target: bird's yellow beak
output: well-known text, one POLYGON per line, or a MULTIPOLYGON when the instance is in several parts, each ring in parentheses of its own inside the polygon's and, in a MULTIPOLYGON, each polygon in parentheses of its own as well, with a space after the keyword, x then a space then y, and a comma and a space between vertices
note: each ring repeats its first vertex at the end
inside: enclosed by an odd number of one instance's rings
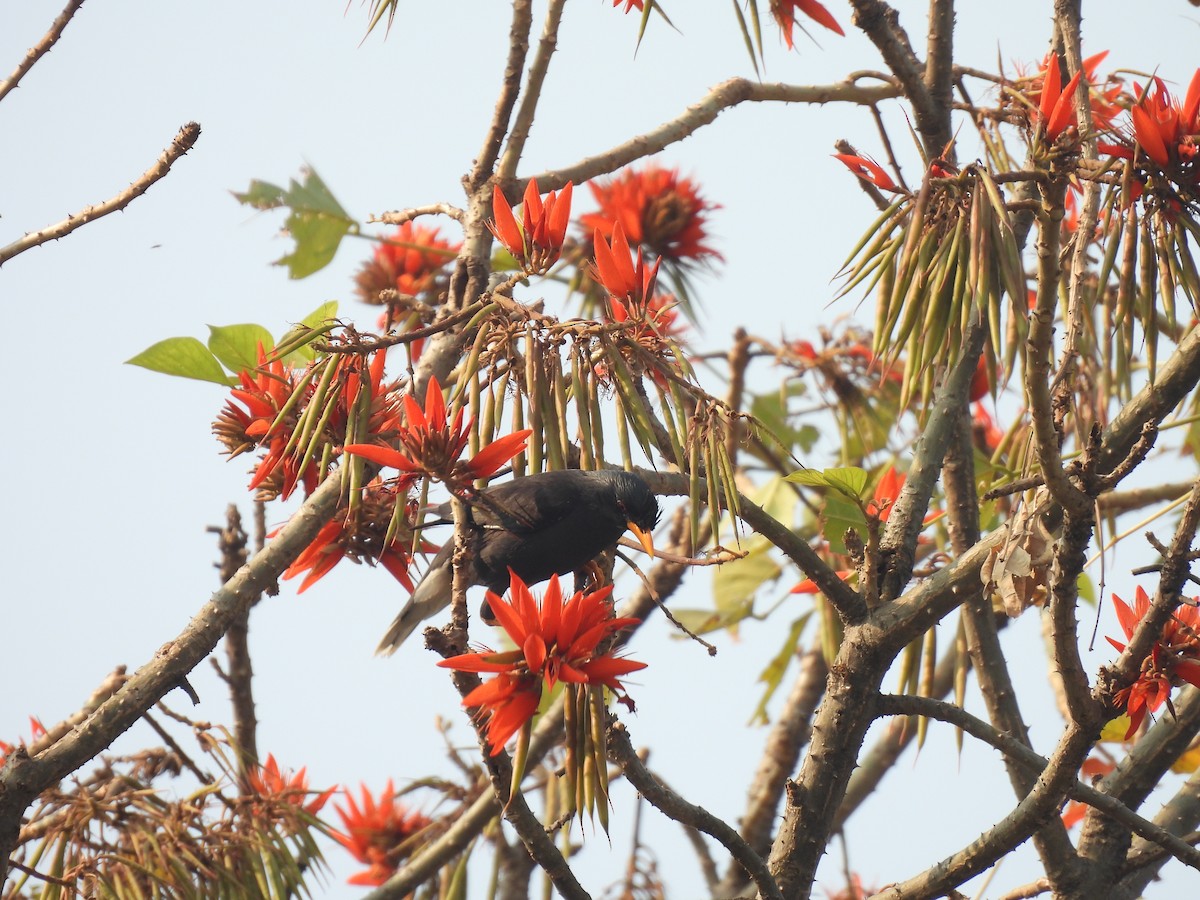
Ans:
POLYGON ((627 527, 636 537, 647 554, 652 558, 655 556, 652 533, 642 529, 632 521, 627 521, 627 527))

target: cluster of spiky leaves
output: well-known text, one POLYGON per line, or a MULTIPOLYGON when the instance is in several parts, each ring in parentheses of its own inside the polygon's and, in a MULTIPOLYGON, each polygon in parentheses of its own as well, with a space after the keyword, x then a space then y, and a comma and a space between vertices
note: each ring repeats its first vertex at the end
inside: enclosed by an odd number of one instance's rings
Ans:
POLYGON ((164 896, 183 898, 281 898, 310 895, 312 876, 325 868, 316 837, 325 829, 316 816, 332 792, 309 791, 303 771, 294 775, 281 772, 273 758, 242 785, 227 750, 216 740, 205 740, 203 760, 216 766, 220 776, 185 796, 175 796, 171 782, 185 772, 185 761, 176 750, 150 749, 126 756, 105 757, 91 775, 43 793, 20 834, 15 858, 24 873, 12 883, 12 896, 58 896, 62 885, 78 886, 89 895, 125 898, 164 896))
POLYGON ((916 195, 905 193, 888 207, 864 237, 843 268, 847 279, 842 294, 863 288, 878 290, 874 351, 884 367, 903 365, 901 408, 917 394, 931 395, 936 371, 955 362, 971 323, 985 321, 988 331, 987 355, 993 366, 1002 357, 1010 370, 1025 334, 1025 278, 1021 255, 1005 199, 991 172, 980 166, 969 166, 960 171, 940 162, 930 166, 916 195), (1008 297, 1013 314, 1005 316, 1004 296, 1008 297))

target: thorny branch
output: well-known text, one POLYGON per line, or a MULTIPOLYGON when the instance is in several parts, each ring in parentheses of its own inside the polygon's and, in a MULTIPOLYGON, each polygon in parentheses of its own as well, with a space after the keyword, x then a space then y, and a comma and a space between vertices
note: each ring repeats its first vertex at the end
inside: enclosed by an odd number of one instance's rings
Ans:
POLYGON ((125 190, 105 201, 85 208, 56 224, 28 234, 0 249, 0 266, 10 259, 27 250, 50 241, 59 239, 94 220, 124 208, 147 191, 155 183, 167 175, 173 164, 194 146, 200 134, 200 126, 193 121, 184 125, 159 159, 125 190))
POLYGON ((84 0, 71 0, 53 22, 46 33, 27 53, 8 78, 0 83, 0 102, 10 92, 18 86, 21 80, 43 56, 47 54, 58 41, 66 27, 83 4, 84 0))

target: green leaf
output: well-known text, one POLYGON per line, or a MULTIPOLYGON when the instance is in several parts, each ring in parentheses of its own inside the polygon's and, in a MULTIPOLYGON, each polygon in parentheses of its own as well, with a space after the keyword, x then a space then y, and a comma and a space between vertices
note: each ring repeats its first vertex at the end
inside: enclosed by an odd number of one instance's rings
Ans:
POLYGON ((832 551, 841 554, 846 553, 844 538, 847 528, 855 528, 866 539, 866 521, 858 502, 853 502, 837 493, 831 493, 826 495, 823 513, 824 526, 823 533, 832 551))
POLYGON ((864 469, 857 467, 841 467, 823 470, 829 485, 849 498, 858 499, 861 495, 867 483, 868 474, 864 469))
POLYGON ((301 174, 303 181, 290 180, 287 190, 266 182, 252 181, 248 191, 233 194, 239 202, 261 210, 287 208, 291 211, 284 226, 296 244, 295 251, 277 260, 276 264, 288 266, 290 278, 299 279, 319 271, 332 260, 343 237, 348 233, 357 232, 358 224, 339 203, 319 176, 312 169, 304 168, 301 174))
POLYGON ((250 323, 225 326, 209 326, 210 334, 207 347, 217 359, 229 370, 236 373, 245 370, 254 370, 258 364, 258 350, 260 345, 265 354, 270 352, 274 345, 271 334, 262 326, 250 323))
POLYGON ((204 344, 194 337, 173 337, 158 342, 125 362, 169 375, 216 383, 226 387, 232 382, 216 357, 204 344))
POLYGON ((719 567, 713 579, 713 595, 717 609, 723 611, 752 601, 757 591, 765 582, 777 579, 782 573, 782 568, 770 555, 771 546, 770 542, 760 538, 750 540, 748 554, 743 558, 726 563, 719 567))
POLYGON ((278 186, 258 180, 253 180, 245 193, 234 193, 234 197, 241 203, 260 210, 270 210, 286 205, 285 201, 286 191, 278 186))
MULTIPOLYGON (((323 327, 336 320, 338 309, 338 301, 334 300, 322 304, 282 335, 276 345, 284 349, 307 334, 310 342, 326 333, 323 327)), ((284 363, 308 363, 315 359, 316 355, 307 342, 303 342, 283 357, 284 363)))
POLYGON ((766 685, 764 692, 750 719, 749 724, 769 724, 766 708, 769 702, 780 685, 790 663, 796 654, 798 642, 803 631, 813 613, 811 609, 790 624, 789 632, 779 650, 760 674, 758 680, 766 685))
POLYGON ((814 487, 825 487, 856 500, 860 497, 867 483, 868 473, 863 469, 856 467, 839 467, 821 470, 805 469, 789 474, 786 478, 791 482, 814 487))

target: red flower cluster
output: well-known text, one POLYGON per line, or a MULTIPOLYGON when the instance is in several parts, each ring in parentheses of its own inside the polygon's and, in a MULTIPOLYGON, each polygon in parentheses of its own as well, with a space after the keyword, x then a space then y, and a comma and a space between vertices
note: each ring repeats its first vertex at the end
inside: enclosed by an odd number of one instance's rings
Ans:
POLYGON ((827 8, 815 0, 771 0, 770 5, 771 13, 780 28, 787 46, 790 50, 794 46, 792 32, 797 11, 839 35, 844 37, 844 32, 827 8))
POLYGON ((358 294, 365 303, 377 304, 381 302, 378 295, 381 290, 393 289, 404 295, 415 296, 431 289, 435 284, 437 277, 458 252, 460 245, 451 243, 440 236, 440 229, 407 222, 377 245, 372 259, 363 265, 356 276, 358 294))
POLYGON ((1183 103, 1173 99, 1160 78, 1154 78, 1154 94, 1147 90, 1142 96, 1140 102, 1130 109, 1135 138, 1142 151, 1159 166, 1190 166, 1196 160, 1198 149, 1196 141, 1200 131, 1200 68, 1193 76, 1183 103))
POLYGON ((410 855, 421 835, 433 822, 425 815, 409 809, 396 799, 393 783, 391 779, 377 801, 365 786, 361 786, 362 802, 361 808, 350 792, 346 791, 347 809, 335 804, 335 808, 347 833, 333 832, 333 837, 360 862, 369 866, 368 870, 355 874, 347 880, 351 884, 369 886, 382 886, 397 870, 401 862, 410 855))
MULTIPOLYGON (((654 294, 660 259, 651 266, 647 267, 640 247, 635 261, 622 227, 619 223, 614 227, 611 246, 597 230, 594 234, 595 259, 593 269, 595 278, 608 293, 608 317, 610 321, 627 326, 624 335, 650 354, 662 358, 672 365, 670 342, 681 340, 683 328, 678 322, 677 301, 671 294, 654 294)), ((662 376, 656 369, 651 375, 658 380, 662 376)))
POLYGON ((588 186, 600 207, 598 212, 582 215, 579 220, 584 228, 614 241, 617 227, 621 228, 629 241, 644 248, 656 258, 675 264, 694 264, 722 259, 707 243, 707 212, 719 207, 702 199, 695 184, 688 179, 680 177, 676 170, 649 165, 641 170, 629 169, 604 183, 589 182, 588 186))
POLYGON ((613 300, 626 304, 646 305, 653 297, 656 280, 661 259, 656 260, 652 266, 647 267, 640 246, 635 261, 624 228, 620 223, 616 223, 611 232, 611 244, 605 240, 604 234, 598 228, 594 233, 594 247, 595 257, 593 271, 597 280, 607 291, 613 300))
POLYGON ((325 396, 325 402, 332 404, 315 441, 297 441, 294 436, 309 403, 315 398, 323 373, 297 370, 277 359, 268 359, 261 345, 258 349, 259 368, 239 373, 240 387, 231 389, 232 398, 213 424, 213 430, 231 458, 259 447, 267 449, 248 486, 264 499, 288 498, 300 482, 310 492, 322 476, 320 462, 328 445, 337 446, 343 439, 352 413, 363 401, 361 392, 368 391, 367 434, 387 437, 400 428, 398 386, 382 382, 387 351, 378 351, 367 366, 363 356, 348 354, 329 359, 326 364, 337 368, 327 383, 335 385, 333 397, 325 396))
POLYGON ((558 259, 561 252, 569 219, 573 185, 568 181, 560 195, 550 192, 543 201, 538 190, 536 179, 531 179, 525 192, 522 213, 522 222, 518 224, 511 207, 499 186, 495 186, 493 201, 494 222, 488 223, 489 229, 528 274, 545 274, 558 259))
POLYGON ((1074 98, 1083 72, 1076 72, 1064 87, 1061 81, 1061 72, 1057 60, 1052 58, 1049 62, 1045 74, 1036 119, 1040 134, 1048 144, 1055 142, 1069 127, 1075 129, 1074 143, 1078 144, 1077 121, 1074 98))
POLYGON ((609 600, 611 586, 586 594, 580 591, 565 600, 557 574, 552 576, 540 604, 514 571, 508 601, 488 591, 492 611, 518 649, 505 652, 482 651, 463 654, 438 662, 439 666, 472 673, 495 673, 495 677, 475 688, 463 700, 464 707, 477 708, 488 717, 486 733, 492 756, 499 753, 511 737, 530 722, 540 703, 544 688, 552 690, 557 683, 602 685, 629 700, 618 678, 646 667, 643 663, 619 657, 600 649, 611 635, 638 620, 612 617, 609 600))
POLYGON ((336 789, 330 788, 320 793, 307 803, 303 802, 306 797, 313 792, 309 790, 305 767, 294 774, 281 770, 273 754, 269 754, 265 765, 252 767, 245 775, 248 792, 270 801, 286 803, 300 807, 311 815, 316 815, 321 809, 336 789))
MULTIPOLYGON (((1078 72, 1066 87, 1062 86, 1058 57, 1049 53, 1043 61, 1037 74, 1029 78, 1023 92, 1024 99, 1032 106, 1028 107, 1030 124, 1043 124, 1045 137, 1052 141, 1065 131, 1067 127, 1078 124, 1074 109, 1074 95, 1080 79, 1078 72)), ((1120 102, 1124 93, 1124 83, 1111 75, 1103 87, 1097 85, 1097 69, 1108 54, 1107 50, 1083 59, 1082 80, 1088 85, 1093 128, 1098 132, 1112 128, 1113 121, 1123 108, 1120 102)))
MULTIPOLYGON (((411 562, 412 534, 408 527, 400 527, 388 540, 388 533, 395 515, 395 503, 405 501, 409 484, 385 485, 376 479, 363 491, 359 504, 345 516, 336 516, 324 525, 310 545, 303 550, 283 574, 285 581, 307 572, 296 593, 302 593, 331 570, 345 557, 357 563, 381 564, 401 585, 411 592, 414 586, 409 574, 411 562)), ((437 549, 423 541, 420 545, 422 552, 437 549)))
MULTIPOLYGON (((1124 738, 1128 740, 1137 732, 1148 712, 1153 712, 1166 702, 1169 709, 1171 688, 1184 682, 1200 687, 1200 609, 1186 602, 1178 607, 1144 661, 1138 679, 1131 685, 1117 693, 1115 701, 1125 708, 1131 724, 1124 738)), ((1113 600, 1118 620, 1127 640, 1131 639, 1139 623, 1149 610, 1150 602, 1146 593, 1140 586, 1136 589, 1133 609, 1114 593, 1113 600)), ((1124 651, 1126 644, 1106 638, 1119 651, 1124 651)))
POLYGON ((1178 198, 1167 182, 1182 187, 1190 200, 1200 185, 1200 69, 1194 74, 1182 103, 1171 95, 1160 78, 1155 78, 1145 91, 1135 86, 1138 99, 1131 108, 1129 129, 1127 133, 1114 132, 1117 143, 1100 143, 1098 147, 1102 153, 1131 161, 1138 170, 1127 203, 1139 198, 1146 184, 1152 184, 1156 192, 1164 196, 1168 207, 1177 208, 1178 198))
POLYGON ((493 474, 499 467, 525 448, 531 428, 500 437, 465 463, 459 459, 469 440, 470 421, 464 422, 464 410, 460 408, 453 421, 449 421, 441 387, 436 378, 431 378, 428 384, 424 410, 410 394, 403 396, 406 424, 398 429, 398 439, 405 452, 376 444, 349 444, 344 449, 346 453, 360 456, 380 465, 395 468, 402 472, 399 482, 403 486, 411 485, 418 477, 429 476, 455 487, 493 474))

